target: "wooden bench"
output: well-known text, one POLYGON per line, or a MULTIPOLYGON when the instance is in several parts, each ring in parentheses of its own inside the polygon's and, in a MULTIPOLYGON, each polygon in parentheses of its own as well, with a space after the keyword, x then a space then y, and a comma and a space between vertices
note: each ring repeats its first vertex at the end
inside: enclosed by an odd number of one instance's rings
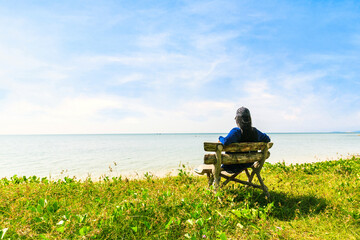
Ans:
POLYGON ((216 143, 204 142, 204 150, 208 152, 215 152, 210 154, 205 154, 204 159, 204 164, 194 171, 200 175, 207 174, 209 186, 213 184, 216 190, 220 186, 221 177, 226 179, 220 187, 222 187, 232 181, 256 188, 262 189, 267 196, 270 197, 268 190, 261 177, 260 173, 265 161, 270 155, 269 149, 273 146, 273 143, 253 142, 235 143, 225 146, 220 143, 216 143), (237 173, 229 174, 221 168, 221 164, 238 164, 240 163, 253 163, 251 166, 237 173), (242 171, 245 171, 248 181, 244 181, 236 178, 242 171), (252 182, 255 175, 258 178, 260 185, 252 182), (252 170, 250 173, 248 169, 252 170))

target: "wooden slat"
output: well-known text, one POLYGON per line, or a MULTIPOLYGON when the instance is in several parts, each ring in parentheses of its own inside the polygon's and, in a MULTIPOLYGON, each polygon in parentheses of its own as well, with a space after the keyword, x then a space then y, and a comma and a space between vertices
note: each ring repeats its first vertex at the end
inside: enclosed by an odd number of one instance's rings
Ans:
POLYGON ((214 170, 214 165, 210 164, 212 165, 206 165, 204 164, 199 166, 195 169, 193 170, 198 174, 202 175, 206 173, 212 173, 214 170))
MULTIPOLYGON (((223 151, 228 152, 245 152, 263 150, 267 145, 269 149, 270 148, 272 147, 273 143, 253 142, 246 142, 242 143, 234 143, 224 147, 223 151)), ((220 143, 208 142, 204 142, 204 150, 210 152, 215 152, 217 148, 218 145, 223 145, 220 143)))
MULTIPOLYGON (((245 163, 249 163, 257 161, 260 161, 262 157, 262 154, 260 153, 252 153, 251 155, 249 154, 222 154, 222 164, 232 164, 245 163)), ((206 154, 204 157, 204 163, 207 164, 215 164, 217 159, 215 154, 206 154)))
POLYGON ((209 142, 204 142, 204 149, 205 151, 216 152, 217 148, 218 145, 222 145, 221 143, 209 142))
MULTIPOLYGON (((249 163, 262 160, 263 154, 264 153, 240 153, 238 154, 222 154, 222 164, 232 164, 245 163, 249 163)), ((204 157, 204 164, 215 164, 217 159, 215 154, 205 154, 204 157)), ((270 154, 268 151, 268 155, 267 158, 268 158, 270 154)))
POLYGON ((234 143, 227 146, 223 149, 227 152, 243 152, 256 151, 260 150, 261 151, 264 149, 267 144, 262 142, 246 142, 242 143, 234 143))

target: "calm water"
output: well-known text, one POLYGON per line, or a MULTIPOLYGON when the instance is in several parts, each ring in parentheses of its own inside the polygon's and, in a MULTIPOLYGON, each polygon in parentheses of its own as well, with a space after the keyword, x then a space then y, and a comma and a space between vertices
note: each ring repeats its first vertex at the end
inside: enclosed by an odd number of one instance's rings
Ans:
MULTIPOLYGON (((39 135, 17 136, 0 136, 0 177, 9 177, 14 175, 23 176, 37 175, 41 177, 45 176, 55 178, 66 176, 76 176, 80 178, 89 176, 96 177, 103 175, 127 175, 137 173, 151 172, 157 175, 179 168, 180 163, 192 167, 202 164, 203 154, 203 141, 209 141, 216 142, 219 134, 164 134, 160 135, 152 134, 121 134, 119 135, 39 135)), ((335 134, 268 134, 274 144, 271 150, 271 157, 267 160, 272 163, 282 161, 288 164, 321 161, 360 154, 360 136, 356 133, 337 133, 335 134)))

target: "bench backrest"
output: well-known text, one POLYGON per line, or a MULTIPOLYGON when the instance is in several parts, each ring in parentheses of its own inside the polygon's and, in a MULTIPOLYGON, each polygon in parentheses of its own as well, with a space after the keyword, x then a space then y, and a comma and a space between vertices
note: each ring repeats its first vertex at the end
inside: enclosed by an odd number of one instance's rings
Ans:
POLYGON ((219 154, 221 154, 221 164, 228 164, 249 163, 259 161, 264 162, 270 155, 268 149, 272 147, 274 143, 255 142, 251 142, 235 143, 225 146, 221 143, 217 143, 205 142, 204 145, 204 150, 210 152, 215 152, 215 154, 205 154, 204 159, 204 164, 216 164, 219 154), (223 155, 222 152, 227 152, 223 155))

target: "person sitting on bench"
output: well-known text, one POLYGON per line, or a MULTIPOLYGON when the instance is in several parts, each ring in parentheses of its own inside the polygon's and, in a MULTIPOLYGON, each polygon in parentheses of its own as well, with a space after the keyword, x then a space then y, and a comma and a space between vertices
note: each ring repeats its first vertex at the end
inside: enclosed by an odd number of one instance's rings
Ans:
MULTIPOLYGON (((222 144, 226 146, 232 143, 249 142, 266 142, 266 143, 270 142, 270 138, 264 133, 263 133, 254 127, 252 127, 251 115, 249 109, 245 108, 246 107, 242 107, 237 110, 235 120, 238 127, 233 128, 226 137, 219 136, 219 140, 222 144)), ((237 173, 247 168, 252 166, 253 163, 245 163, 241 164, 235 164, 227 165, 223 164, 221 167, 228 173, 237 173)))

